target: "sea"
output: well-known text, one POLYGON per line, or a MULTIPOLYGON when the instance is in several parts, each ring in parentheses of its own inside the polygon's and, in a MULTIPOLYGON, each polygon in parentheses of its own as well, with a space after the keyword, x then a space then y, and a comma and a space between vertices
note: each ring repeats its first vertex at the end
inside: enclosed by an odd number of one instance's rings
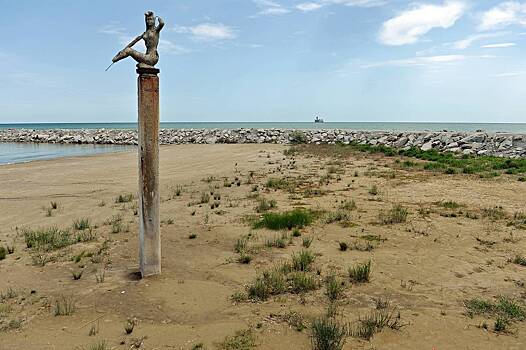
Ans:
MULTIPOLYGON (((323 123, 305 122, 161 122, 161 128, 186 129, 222 129, 245 128, 267 129, 271 128, 294 129, 349 129, 367 131, 451 131, 473 132, 481 130, 492 133, 499 132, 526 133, 526 123, 430 123, 398 122, 327 122, 323 123)), ((135 148, 133 146, 103 145, 40 144, 18 143, 0 143, 0 165, 5 164, 19 163, 39 160, 114 152, 130 151, 135 148)), ((18 124, 0 124, 0 129, 33 129, 37 130, 54 129, 137 129, 137 123, 22 123, 18 124)))

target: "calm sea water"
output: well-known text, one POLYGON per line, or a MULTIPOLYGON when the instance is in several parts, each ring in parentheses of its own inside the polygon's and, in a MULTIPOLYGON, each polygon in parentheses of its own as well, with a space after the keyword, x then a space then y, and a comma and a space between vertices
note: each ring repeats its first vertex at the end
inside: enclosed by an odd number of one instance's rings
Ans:
MULTIPOLYGON (((505 132, 526 133, 526 123, 410 123, 388 122, 327 122, 322 124, 318 124, 311 122, 176 122, 162 122, 160 127, 165 128, 187 129, 191 128, 200 129, 256 128, 275 128, 298 129, 316 129, 323 128, 330 129, 337 128, 344 129, 367 130, 404 131, 440 131, 444 130, 453 131, 470 131, 483 130, 489 132, 505 132)), ((42 123, 40 124, 0 124, 0 129, 16 128, 39 129, 136 129, 137 123, 42 123)))
POLYGON ((0 143, 0 164, 21 163, 31 161, 57 158, 62 157, 86 155, 133 150, 134 146, 104 145, 75 145, 69 144, 65 145, 59 144, 47 144, 25 143, 0 143))

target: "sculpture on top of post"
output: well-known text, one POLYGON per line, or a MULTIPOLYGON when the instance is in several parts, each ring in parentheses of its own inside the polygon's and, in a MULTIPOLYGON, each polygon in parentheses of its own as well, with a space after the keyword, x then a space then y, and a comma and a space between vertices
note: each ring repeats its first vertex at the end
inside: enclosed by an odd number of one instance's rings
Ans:
POLYGON ((161 17, 156 17, 152 11, 145 12, 146 31, 142 34, 138 36, 131 42, 112 59, 112 64, 131 56, 137 63, 138 61, 137 68, 153 68, 159 62, 159 57, 157 49, 159 42, 160 33, 164 26, 164 22, 161 17), (142 39, 144 40, 146 48, 146 53, 142 53, 135 50, 132 47, 142 39), (158 24, 156 27, 156 18, 158 20, 158 24))
POLYGON ((159 71, 155 66, 159 60, 158 48, 160 32, 164 26, 163 20, 159 17, 155 17, 154 13, 150 11, 145 13, 146 31, 137 37, 114 57, 112 64, 128 57, 132 57, 137 62, 138 84, 138 154, 139 196, 138 210, 139 222, 139 248, 140 270, 142 277, 161 274, 160 204, 159 181, 159 71), (146 53, 139 52, 131 48, 142 39, 146 44, 146 53), (158 19, 158 24, 156 27, 156 19, 158 19))

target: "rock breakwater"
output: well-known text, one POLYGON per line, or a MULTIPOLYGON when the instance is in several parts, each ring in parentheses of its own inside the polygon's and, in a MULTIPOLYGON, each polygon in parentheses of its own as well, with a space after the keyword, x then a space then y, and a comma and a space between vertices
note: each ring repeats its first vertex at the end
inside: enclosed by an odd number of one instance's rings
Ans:
MULTIPOLYGON (((463 154, 490 155, 517 158, 526 158, 526 134, 471 132, 400 132, 378 131, 362 131, 343 129, 296 130, 284 129, 239 129, 161 129, 160 134, 160 144, 183 144, 188 143, 203 144, 226 143, 270 143, 283 144, 300 143, 327 144, 343 143, 348 144, 354 142, 363 144, 380 145, 403 149, 417 147, 423 150, 434 150, 455 152, 463 154)), ((99 129, 74 129, 42 130, 18 129, 5 129, 0 131, 0 142, 60 143, 65 144, 98 144, 137 145, 137 130, 99 129)))

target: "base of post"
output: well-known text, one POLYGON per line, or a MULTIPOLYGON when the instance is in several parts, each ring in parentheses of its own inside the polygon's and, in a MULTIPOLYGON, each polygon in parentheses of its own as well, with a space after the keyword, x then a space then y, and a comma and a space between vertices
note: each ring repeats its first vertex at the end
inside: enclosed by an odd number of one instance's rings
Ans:
POLYGON ((160 73, 160 71, 158 68, 152 67, 137 67, 136 72, 140 75, 156 75, 160 73))

